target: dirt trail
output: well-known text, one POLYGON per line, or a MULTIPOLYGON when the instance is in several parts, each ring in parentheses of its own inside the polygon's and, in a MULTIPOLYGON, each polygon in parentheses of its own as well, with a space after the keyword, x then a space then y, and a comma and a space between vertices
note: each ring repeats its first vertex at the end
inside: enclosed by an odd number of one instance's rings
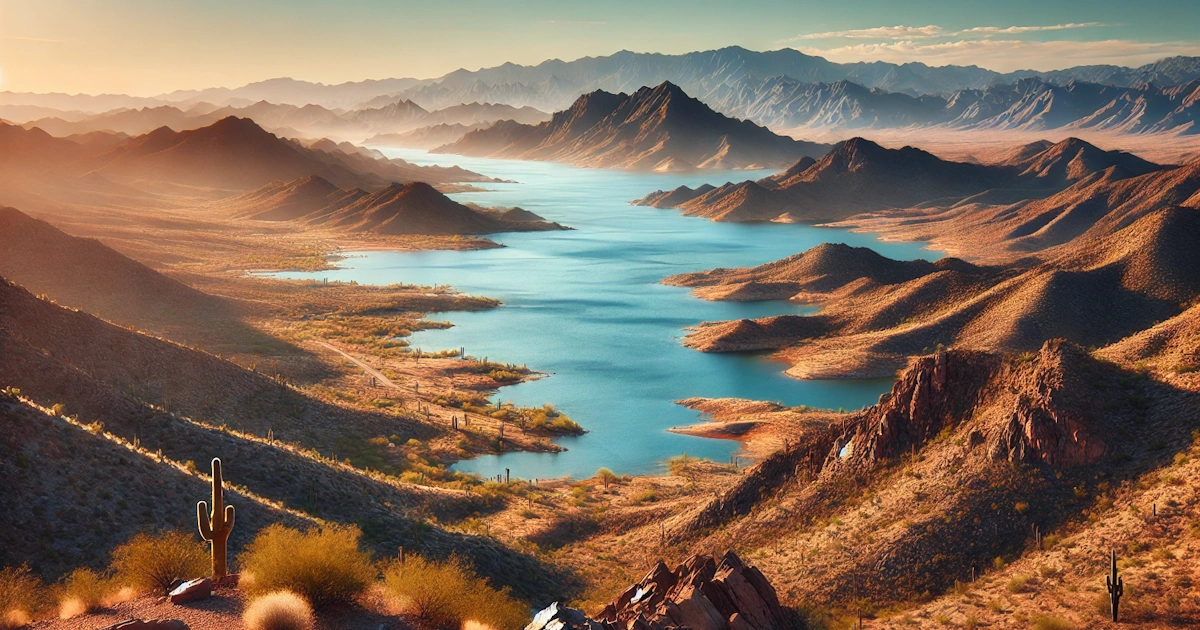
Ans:
POLYGON ((400 386, 392 381, 380 372, 372 367, 367 363, 351 355, 324 341, 317 340, 316 343, 324 347, 337 353, 361 368, 370 376, 377 380, 381 384, 386 387, 400 389, 400 386))

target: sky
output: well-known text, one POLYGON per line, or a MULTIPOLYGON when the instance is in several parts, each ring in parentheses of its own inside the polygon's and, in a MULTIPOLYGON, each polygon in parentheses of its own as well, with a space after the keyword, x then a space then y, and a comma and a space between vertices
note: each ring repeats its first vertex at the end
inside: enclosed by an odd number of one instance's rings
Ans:
POLYGON ((835 61, 917 61, 933 65, 976 65, 1001 71, 1029 68, 1043 70, 1098 63, 1136 66, 1170 55, 1200 55, 1200 0, 989 0, 851 0, 816 2, 797 0, 605 0, 443 0, 436 2, 369 0, 0 0, 0 91, 114 93, 150 96, 180 89, 238 85, 279 76, 329 83, 393 77, 433 78, 462 67, 472 70, 504 63, 533 64, 552 58, 567 60, 625 50, 674 54, 738 45, 757 51, 790 47, 835 61))

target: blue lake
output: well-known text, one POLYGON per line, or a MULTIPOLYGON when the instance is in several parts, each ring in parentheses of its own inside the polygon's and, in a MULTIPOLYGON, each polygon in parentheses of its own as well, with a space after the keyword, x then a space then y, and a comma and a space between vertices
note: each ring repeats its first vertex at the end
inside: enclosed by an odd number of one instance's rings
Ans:
POLYGON ((504 306, 484 312, 432 314, 433 318, 453 322, 454 328, 414 334, 410 343, 427 351, 465 347, 468 354, 521 365, 549 374, 545 378, 500 389, 498 399, 528 406, 552 403, 590 431, 581 437, 556 440, 569 450, 558 454, 513 453, 459 462, 454 469, 494 476, 509 467, 518 478, 586 477, 604 466, 622 474, 663 473, 666 458, 684 453, 725 462, 739 448, 736 442, 690 437, 667 432, 666 428, 698 422, 700 415, 673 402, 686 397, 737 397, 819 407, 856 409, 869 404, 890 387, 891 380, 799 381, 781 374, 787 366, 758 356, 699 353, 679 344, 685 328, 706 321, 806 312, 806 307, 786 302, 725 303, 696 300, 687 290, 658 284, 667 275, 710 268, 756 265, 796 253, 826 241, 870 247, 886 256, 902 259, 941 257, 915 243, 883 243, 867 234, 789 224, 729 224, 682 216, 674 211, 632 206, 627 202, 657 189, 757 178, 768 172, 710 172, 682 174, 651 174, 574 168, 558 164, 464 158, 409 150, 387 150, 388 155, 420 164, 452 164, 518 183, 485 185, 488 191, 452 195, 461 202, 521 207, 576 229, 571 231, 502 234, 491 237, 505 248, 480 251, 358 252, 335 271, 277 274, 289 278, 325 278, 369 284, 448 284, 464 292, 498 298, 504 306))

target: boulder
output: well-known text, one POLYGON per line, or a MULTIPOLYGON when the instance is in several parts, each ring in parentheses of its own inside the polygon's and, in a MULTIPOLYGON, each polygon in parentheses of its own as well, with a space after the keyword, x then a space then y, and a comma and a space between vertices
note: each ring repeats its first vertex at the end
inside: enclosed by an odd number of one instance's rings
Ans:
POLYGON ((169 599, 173 604, 180 604, 190 602, 199 601, 207 598, 211 595, 213 584, 211 578, 198 578, 183 583, 170 592, 169 599))

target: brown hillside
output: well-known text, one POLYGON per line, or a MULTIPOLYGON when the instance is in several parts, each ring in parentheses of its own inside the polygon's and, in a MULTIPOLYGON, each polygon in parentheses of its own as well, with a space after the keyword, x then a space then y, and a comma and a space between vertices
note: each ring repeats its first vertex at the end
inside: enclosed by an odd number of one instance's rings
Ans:
POLYGON ((780 330, 772 318, 751 322, 704 324, 689 334, 685 344, 704 351, 726 351, 753 348, 781 349, 779 356, 793 364, 788 373, 798 377, 887 376, 910 358, 940 345, 994 351, 1032 351, 1054 337, 1092 346, 1108 345, 1178 314, 1200 294, 1200 260, 1192 243, 1200 238, 1200 212, 1184 208, 1169 208, 1148 215, 1103 240, 1033 268, 976 268, 964 263, 929 264, 929 273, 888 285, 872 279, 851 281, 862 272, 844 261, 829 269, 852 269, 855 273, 811 276, 819 293, 791 293, 799 286, 786 283, 793 265, 808 273, 820 266, 804 267, 821 257, 795 257, 760 268, 764 288, 754 292, 737 283, 747 271, 713 271, 691 277, 701 285, 728 278, 735 291, 725 295, 710 287, 714 299, 741 299, 769 294, 771 288, 781 286, 797 299, 821 299, 825 307, 809 326, 796 323, 780 330), (785 284, 772 284, 772 271, 779 271, 785 284))
POLYGON ((939 271, 952 269, 965 273, 978 272, 978 268, 956 259, 944 259, 934 262, 922 260, 898 261, 886 258, 865 247, 857 248, 835 243, 825 243, 796 255, 752 268, 727 269, 723 268, 671 276, 663 280, 664 284, 699 288, 696 295, 709 299, 745 301, 751 299, 788 299, 804 291, 806 299, 816 299, 812 294, 827 294, 860 279, 872 284, 896 284, 939 271), (733 297, 726 293, 732 286, 739 292, 733 297))
MULTIPOLYGON (((1144 174, 1160 167, 1124 152, 1104 151, 1074 138, 1052 145, 1031 145, 1028 151, 1018 151, 1002 164, 984 165, 943 160, 917 148, 887 149, 860 137, 837 144, 829 153, 814 162, 801 161, 779 174, 754 182, 727 185, 705 192, 674 191, 669 198, 661 190, 633 203, 663 207, 678 207, 686 214, 730 221, 755 221, 778 220, 824 222, 842 220, 853 215, 895 208, 908 208, 936 202, 945 207, 988 192, 991 198, 1042 198, 1079 180, 1109 170, 1107 176, 1113 179, 1144 174)), ((916 207, 904 216, 921 216, 923 211, 916 207)))
POLYGON ((1055 194, 1031 201, 997 204, 968 202, 952 205, 910 209, 854 218, 840 225, 878 232, 890 237, 931 241, 932 247, 958 255, 968 255, 975 259, 1009 261, 1032 253, 1044 258, 1054 257, 1060 249, 1070 249, 1078 243, 1102 239, 1147 214, 1169 206, 1200 208, 1200 162, 1180 167, 1154 171, 1138 176, 1122 178, 1115 168, 1091 175, 1055 194))
POLYGON ((238 308, 231 303, 205 294, 130 259, 96 240, 73 237, 43 221, 31 218, 14 208, 0 208, 0 275, 20 284, 36 294, 45 294, 62 304, 90 312, 122 325, 133 325, 183 339, 197 339, 210 336, 211 330, 222 329, 233 336, 252 334, 238 319, 238 308))
POLYGON ((273 221, 296 221, 311 226, 355 232, 394 235, 420 234, 437 235, 485 234, 509 231, 529 231, 563 229, 560 225, 539 220, 506 220, 502 214, 487 212, 455 202, 429 185, 424 183, 392 184, 371 193, 358 189, 340 189, 320 177, 312 176, 288 182, 273 182, 259 189, 219 202, 215 207, 236 217, 273 221))
POLYGON ((955 351, 919 359, 876 405, 846 417, 818 440, 776 453, 748 472, 740 483, 699 509, 668 521, 667 534, 682 551, 727 546, 755 556, 764 573, 789 599, 835 603, 866 599, 876 606, 944 591, 975 572, 986 575, 996 556, 1011 557, 1028 549, 1031 524, 1047 532, 1103 507, 1098 480, 1107 488, 1170 461, 1174 449, 1161 450, 1160 443, 1186 444, 1189 432, 1200 425, 1194 394, 1170 388, 1094 359, 1073 346, 1055 342, 1024 358, 955 351))

